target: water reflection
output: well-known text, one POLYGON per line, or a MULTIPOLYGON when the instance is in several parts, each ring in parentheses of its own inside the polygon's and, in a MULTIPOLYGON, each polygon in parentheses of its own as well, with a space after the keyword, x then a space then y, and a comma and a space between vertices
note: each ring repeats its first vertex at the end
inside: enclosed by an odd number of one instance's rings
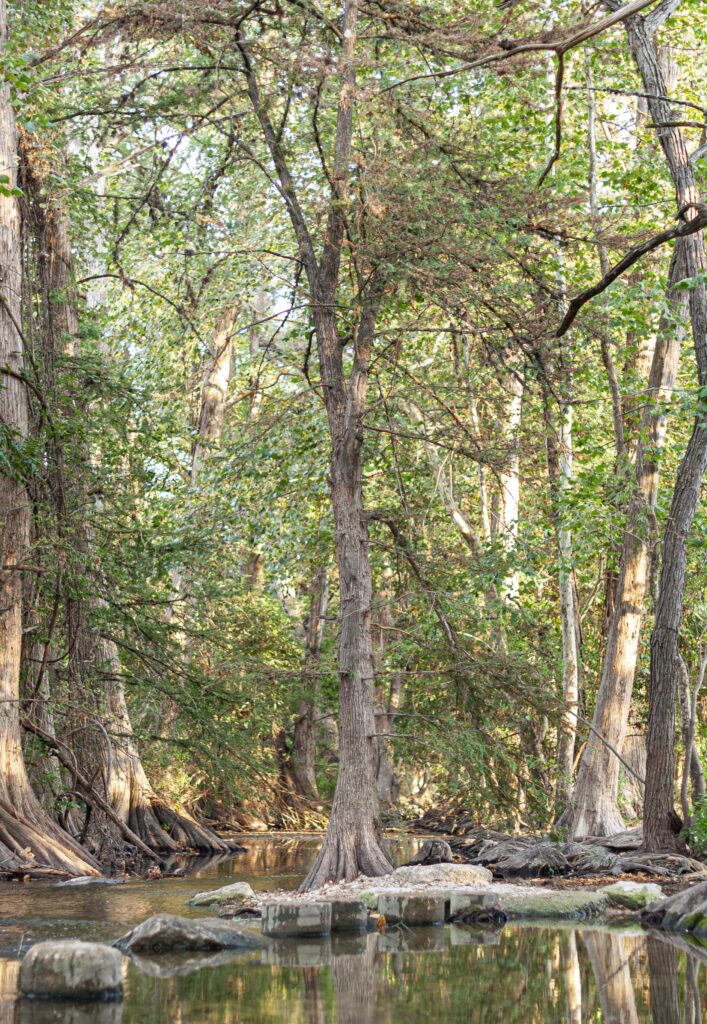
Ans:
MULTIPOLYGON (((500 930, 457 925, 415 930, 404 929, 317 941, 279 942, 265 950, 132 959, 127 969, 125 1003, 94 1006, 58 1005, 16 1000, 18 954, 39 937, 75 935, 109 940, 156 911, 203 914, 185 907, 184 901, 199 889, 243 879, 262 889, 294 886, 304 874, 316 850, 318 839, 259 839, 248 842, 248 852, 231 858, 189 865, 193 874, 153 883, 137 882, 111 886, 0 885, 0 959, 0 1024, 281 1024, 425 1024, 436 1022, 474 1024, 653 1024, 702 1024, 707 995, 702 964, 707 954, 679 939, 631 930, 514 927, 500 930)), ((398 860, 408 859, 415 847, 398 848, 398 860)))
POLYGON ((128 966, 125 1003, 94 1006, 57 1005, 24 1001, 15 1004, 17 962, 0 961, 0 1024, 172 1024, 175 1020, 192 1024, 235 1024, 239 1022, 310 1024, 411 1024, 440 1020, 470 1024, 560 1024, 701 1024, 706 993, 699 960, 664 936, 605 930, 513 928, 496 935, 460 925, 320 940, 280 942, 261 952, 192 955, 133 959, 128 966))

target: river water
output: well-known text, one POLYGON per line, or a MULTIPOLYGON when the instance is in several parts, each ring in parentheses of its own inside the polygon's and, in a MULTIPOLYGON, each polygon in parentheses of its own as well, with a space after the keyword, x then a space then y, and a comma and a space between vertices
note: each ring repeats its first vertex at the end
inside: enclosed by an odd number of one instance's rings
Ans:
MULTIPOLYGON (((97 1005, 47 1004, 16 999, 19 958, 33 942, 48 938, 114 939, 157 911, 202 917, 206 911, 185 907, 185 901, 197 891, 244 880, 259 889, 293 888, 301 880, 316 851, 318 840, 310 838, 250 837, 243 840, 248 851, 219 861, 197 862, 186 877, 111 885, 66 886, 53 883, 0 883, 0 1024, 252 1024, 457 1024, 648 1024, 700 1024, 707 1019, 707 955, 634 928, 618 929, 508 927, 497 933, 456 926, 286 943, 262 952, 185 955, 128 961, 124 1003, 97 1005)), ((391 844, 398 861, 408 860, 417 847, 415 839, 391 844)))

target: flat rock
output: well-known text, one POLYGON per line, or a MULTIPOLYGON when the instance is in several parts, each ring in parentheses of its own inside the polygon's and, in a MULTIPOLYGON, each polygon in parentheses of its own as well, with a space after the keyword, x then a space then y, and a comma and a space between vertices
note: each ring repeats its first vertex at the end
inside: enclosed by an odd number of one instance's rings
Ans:
POLYGON ((424 892, 416 893, 388 891, 380 894, 378 901, 378 913, 384 917, 387 923, 392 924, 400 923, 411 926, 439 925, 444 923, 445 917, 445 896, 441 894, 428 893, 424 892))
POLYGON ((603 887, 598 891, 607 895, 612 905, 631 910, 640 910, 663 897, 662 889, 656 883, 638 883, 627 881, 620 881, 611 885, 603 887))
POLYGON ((264 935, 275 937, 290 937, 323 936, 330 934, 332 927, 332 901, 304 902, 282 900, 265 902, 262 906, 262 930, 264 935))
POLYGON ((107 945, 76 940, 61 940, 38 943, 29 950, 21 963, 19 981, 22 994, 32 998, 63 1000, 94 1000, 121 999, 123 990, 122 958, 119 952, 107 945))
POLYGON ((409 884, 432 883, 446 886, 463 885, 472 885, 491 882, 493 877, 491 871, 478 865, 449 863, 400 867, 393 872, 393 878, 396 883, 409 884))
POLYGON ((600 891, 583 891, 529 890, 527 894, 505 893, 499 888, 499 892, 487 898, 489 905, 497 906, 510 919, 559 919, 578 920, 600 916, 609 906, 609 897, 600 891))
POLYGON ((208 906, 220 904, 238 897, 251 898, 255 895, 253 889, 248 883, 242 882, 238 882, 220 888, 195 894, 185 903, 190 906, 208 906))
POLYGON ((114 946, 123 951, 136 953, 173 952, 198 950, 209 951, 228 949, 250 949, 261 948, 265 943, 259 935, 236 927, 226 920, 195 920, 167 914, 160 914, 151 917, 115 942, 114 946))

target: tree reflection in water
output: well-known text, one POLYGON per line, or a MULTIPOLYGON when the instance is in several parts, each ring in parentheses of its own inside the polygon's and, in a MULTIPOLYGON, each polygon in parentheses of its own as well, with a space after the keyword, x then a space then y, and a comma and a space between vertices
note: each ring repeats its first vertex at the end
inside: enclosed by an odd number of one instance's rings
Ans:
POLYGON ((260 953, 155 957, 148 969, 138 960, 129 964, 124 1005, 72 1006, 15 1001, 18 961, 0 959, 0 1024, 171 1024, 438 1024, 498 1024, 694 1024, 703 1024, 700 959, 707 956, 681 939, 653 933, 515 927, 496 934, 469 927, 455 926, 335 937, 323 940, 291 940, 277 943, 260 953))

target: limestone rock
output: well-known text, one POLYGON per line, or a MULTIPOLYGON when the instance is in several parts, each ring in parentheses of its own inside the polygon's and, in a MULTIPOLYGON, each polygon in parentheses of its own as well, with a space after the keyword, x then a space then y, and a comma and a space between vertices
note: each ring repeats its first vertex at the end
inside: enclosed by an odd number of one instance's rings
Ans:
POLYGON ((238 882, 217 889, 198 893, 193 896, 187 901, 187 905, 192 906, 209 906, 223 903, 238 897, 251 898, 255 895, 253 889, 248 883, 242 882, 238 882))
POLYGON ((387 924, 395 924, 400 923, 410 926, 438 925, 444 923, 445 917, 445 895, 424 892, 416 893, 388 891, 380 894, 378 901, 378 911, 385 919, 387 924))
POLYGON ((631 910, 640 910, 663 897, 662 889, 656 883, 638 883, 627 881, 620 881, 611 885, 603 887, 598 891, 607 895, 612 905, 631 910))
POLYGON ((167 914, 160 914, 151 917, 114 943, 117 948, 126 952, 145 953, 201 950, 210 951, 225 949, 248 949, 261 948, 265 943, 257 934, 236 927, 226 920, 195 920, 167 914))
POLYGON ((122 998, 123 983, 122 972, 122 957, 117 950, 103 944, 76 940, 40 942, 29 950, 22 962, 20 969, 20 989, 24 996, 45 999, 100 1000, 122 998))
POLYGON ((366 930, 368 922, 368 909, 364 901, 352 899, 339 899, 331 901, 331 932, 361 932, 366 930))
POLYGON ((300 902, 292 900, 288 901, 267 901, 262 907, 262 933, 272 937, 324 936, 330 934, 332 927, 332 902, 300 902))
POLYGON ((485 884, 492 881, 492 874, 487 868, 477 865, 449 863, 438 863, 440 864, 401 867, 395 870, 392 877, 398 882, 404 884, 433 883, 447 886, 485 884))
POLYGON ((490 903, 498 906, 509 919, 557 919, 578 920, 600 916, 609 906, 609 897, 600 891, 558 891, 529 889, 527 894, 505 893, 500 890, 491 897, 487 897, 490 903))

